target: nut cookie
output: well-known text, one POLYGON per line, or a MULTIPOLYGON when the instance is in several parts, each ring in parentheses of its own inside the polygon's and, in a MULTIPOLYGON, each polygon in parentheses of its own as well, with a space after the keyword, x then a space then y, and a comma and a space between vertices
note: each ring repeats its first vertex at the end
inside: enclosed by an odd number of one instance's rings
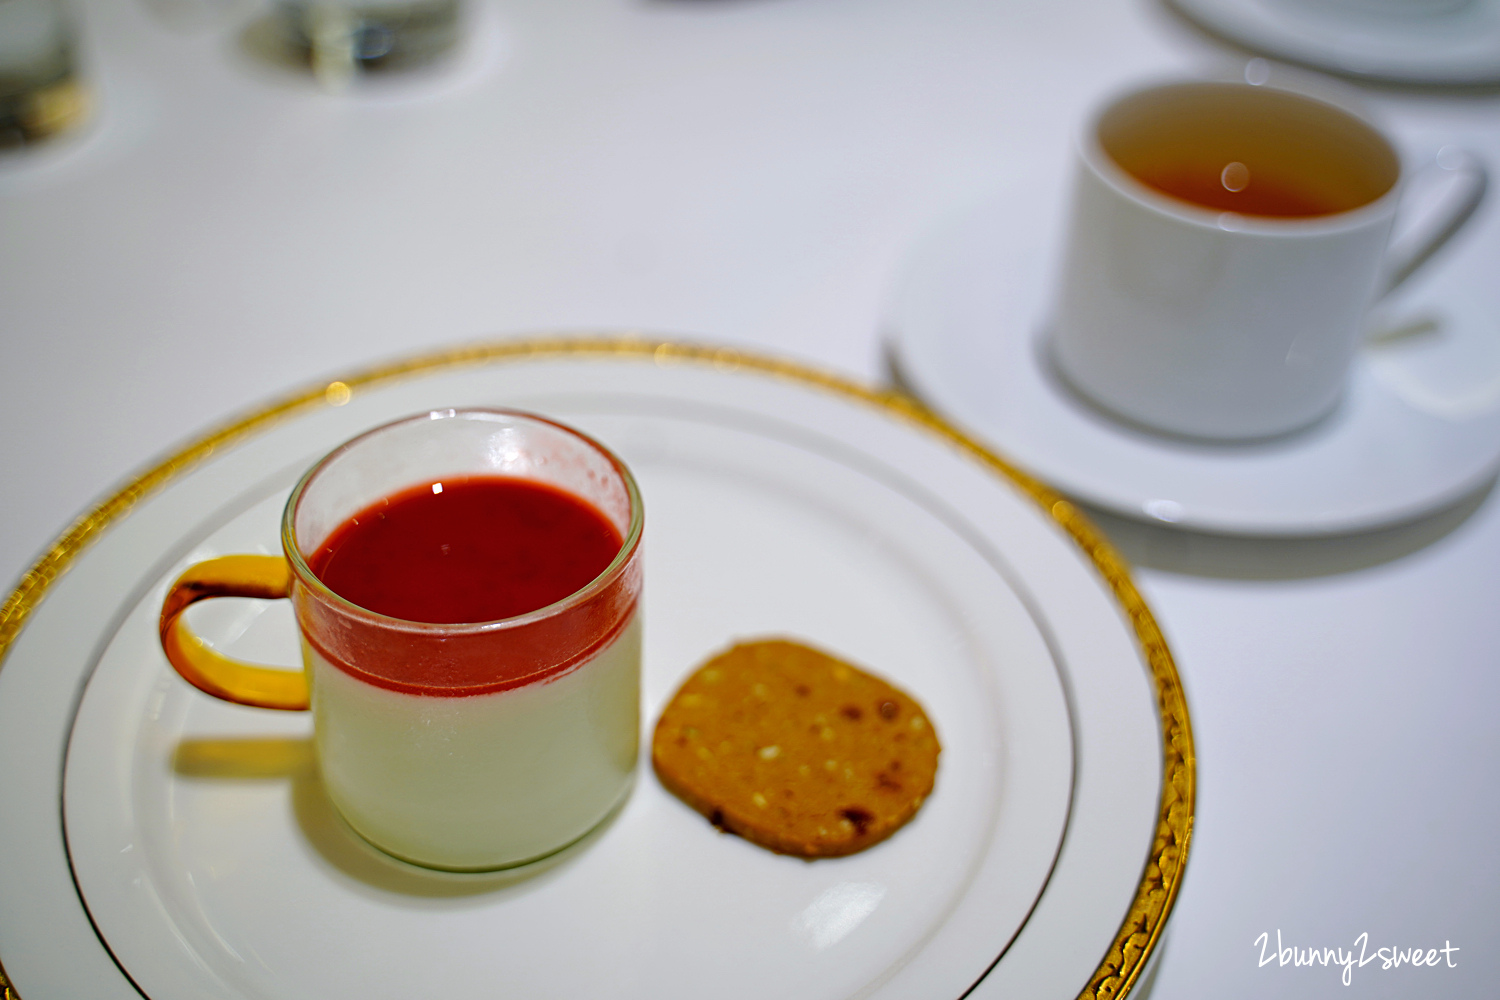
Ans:
POLYGON ((653 765, 663 784, 714 824, 773 851, 811 858, 851 854, 881 841, 913 817, 933 788, 941 746, 933 727, 916 699, 885 681, 822 651, 783 638, 740 643, 710 659, 686 680, 659 717, 652 740, 653 765))

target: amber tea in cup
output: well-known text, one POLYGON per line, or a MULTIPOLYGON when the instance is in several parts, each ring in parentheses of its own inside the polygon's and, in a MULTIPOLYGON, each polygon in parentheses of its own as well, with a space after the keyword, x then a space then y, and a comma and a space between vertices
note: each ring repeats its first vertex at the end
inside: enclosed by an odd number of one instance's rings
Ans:
POLYGON ((1310 218, 1352 211, 1379 199, 1394 187, 1401 171, 1391 146, 1366 124, 1335 107, 1292 92, 1211 84, 1181 88, 1125 101, 1099 126, 1099 144, 1117 165, 1141 183, 1167 196, 1210 210, 1277 218, 1310 218))

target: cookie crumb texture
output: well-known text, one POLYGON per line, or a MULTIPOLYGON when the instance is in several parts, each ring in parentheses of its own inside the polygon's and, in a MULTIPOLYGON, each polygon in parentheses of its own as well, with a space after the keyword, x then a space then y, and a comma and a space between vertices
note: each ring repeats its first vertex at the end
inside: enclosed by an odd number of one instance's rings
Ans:
POLYGON ((684 683, 658 719, 651 746, 654 768, 663 784, 717 826, 776 852, 812 858, 852 854, 879 842, 910 820, 933 789, 940 745, 930 721, 916 700, 883 680, 823 652, 792 641, 777 639, 741 643, 707 661, 684 683))

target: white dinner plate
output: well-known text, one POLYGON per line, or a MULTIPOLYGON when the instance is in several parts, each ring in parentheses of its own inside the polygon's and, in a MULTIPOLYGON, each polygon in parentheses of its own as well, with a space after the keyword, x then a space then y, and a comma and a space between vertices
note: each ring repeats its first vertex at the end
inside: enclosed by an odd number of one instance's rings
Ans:
MULTIPOLYGON (((1187 718, 1168 653, 1118 563, 1074 511, 906 403, 807 370, 734 353, 629 340, 503 343, 405 363, 274 406, 151 471, 65 537, 6 604, 8 653, 0 678, 0 791, 12 821, 0 833, 0 959, 22 997, 305 998, 336 996, 690 996, 797 997, 1065 996, 1132 984, 1151 952, 1174 898, 1190 825, 1192 774, 1187 718), (908 828, 860 855, 811 863, 772 854, 718 831, 663 790, 644 761, 628 803, 587 840, 546 863, 487 877, 433 873, 389 859, 353 836, 324 799, 308 746, 309 718, 218 703, 181 683, 161 656, 154 625, 165 586, 190 561, 234 551, 276 551, 278 510, 299 471, 352 433, 410 412, 464 405, 511 405, 554 415, 606 440, 636 471, 646 503, 645 726, 696 662, 740 637, 789 634, 852 658, 904 686, 925 704, 944 744, 936 790, 908 828)), ((235 654, 295 664, 294 626, 284 602, 222 601, 203 607, 194 625, 235 654)))
POLYGON ((895 284, 887 316, 894 365, 907 388, 955 423, 972 431, 1036 476, 1075 497, 1123 516, 1230 535, 1306 536, 1362 530, 1411 519, 1456 502, 1493 478, 1500 465, 1500 329, 1476 290, 1448 289, 1439 301, 1417 280, 1394 297, 1392 316, 1415 317, 1422 332, 1366 349, 1357 357, 1344 398, 1334 412, 1307 430, 1267 441, 1225 444, 1176 438, 1133 427, 1102 413, 1061 382, 1048 360, 1045 343, 1064 207, 1063 173, 1019 178, 989 201, 951 217, 914 248, 895 284))
POLYGON ((1360 3, 1356 0, 1169 0, 1177 9, 1209 30, 1263 53, 1343 75, 1403 83, 1458 85, 1481 85, 1500 81, 1500 0, 1473 0, 1429 13, 1400 11, 1398 3, 1360 3))

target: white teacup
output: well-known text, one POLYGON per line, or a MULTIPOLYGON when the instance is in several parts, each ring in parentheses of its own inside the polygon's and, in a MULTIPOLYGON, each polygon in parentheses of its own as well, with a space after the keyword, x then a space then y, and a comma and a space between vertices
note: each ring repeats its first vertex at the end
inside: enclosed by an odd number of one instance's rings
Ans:
POLYGON ((1468 173, 1466 184, 1415 245, 1387 248, 1403 186, 1403 169, 1393 146, 1374 126, 1349 111, 1298 92, 1239 83, 1185 82, 1139 89, 1109 102, 1086 128, 1050 347, 1053 361, 1068 383, 1103 409, 1154 430, 1208 439, 1241 440, 1273 436, 1305 427, 1329 412, 1338 402, 1372 303, 1426 260, 1472 213, 1484 190, 1484 170, 1472 156, 1457 154, 1445 166, 1468 173))

